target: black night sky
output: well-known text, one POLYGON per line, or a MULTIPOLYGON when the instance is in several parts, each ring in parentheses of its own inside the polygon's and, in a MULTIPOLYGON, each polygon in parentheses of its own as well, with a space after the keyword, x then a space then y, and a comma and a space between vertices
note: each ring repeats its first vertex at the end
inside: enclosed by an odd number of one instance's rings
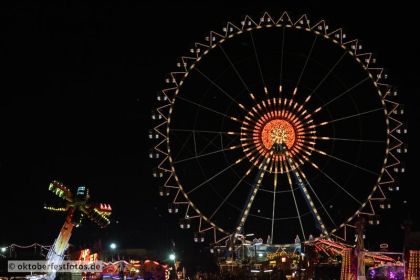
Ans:
POLYGON ((419 52, 416 8, 398 2, 378 1, 379 6, 365 7, 363 1, 356 5, 354 1, 340 2, 331 6, 313 1, 299 5, 279 2, 275 5, 241 5, 229 7, 220 3, 204 4, 171 3, 139 4, 101 3, 96 6, 61 1, 51 5, 23 3, 1 8, 1 60, 2 76, 0 100, 1 143, 0 148, 0 245, 41 243, 51 244, 63 222, 64 216, 43 211, 43 204, 53 197, 48 191, 49 181, 56 179, 71 187, 86 185, 91 189, 92 200, 112 204, 114 210, 110 227, 100 230, 88 222, 74 233, 72 242, 76 247, 89 245, 100 238, 104 244, 114 241, 124 248, 148 248, 157 250, 158 256, 163 259, 169 251, 171 240, 175 241, 177 250, 186 258, 201 247, 193 243, 192 232, 181 231, 177 225, 178 219, 167 214, 167 201, 159 197, 158 190, 151 177, 151 171, 154 163, 147 157, 151 144, 148 140, 148 129, 152 127, 150 113, 156 105, 156 92, 164 87, 165 74, 174 70, 177 58, 187 53, 192 43, 201 40, 209 30, 219 30, 227 20, 239 22, 246 14, 260 15, 265 11, 278 15, 285 9, 296 17, 306 12, 313 19, 325 19, 335 26, 341 26, 354 37, 360 38, 369 49, 375 52, 378 62, 389 70, 391 83, 399 87, 400 101, 406 104, 409 133, 406 177, 401 181, 401 192, 392 196, 394 208, 383 215, 383 223, 379 228, 369 229, 367 245, 376 250, 379 243, 388 242, 397 250, 402 246, 402 232, 399 226, 408 215, 419 225, 419 209, 416 172, 419 150, 414 139, 419 115, 416 104, 420 101, 418 81, 419 52))

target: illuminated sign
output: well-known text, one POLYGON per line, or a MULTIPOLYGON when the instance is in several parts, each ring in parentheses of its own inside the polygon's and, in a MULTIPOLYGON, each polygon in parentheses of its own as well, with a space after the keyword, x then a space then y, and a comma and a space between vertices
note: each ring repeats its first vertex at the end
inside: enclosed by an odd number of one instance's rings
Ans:
POLYGON ((97 261, 98 259, 98 254, 96 253, 91 254, 91 253, 90 249, 83 249, 85 250, 81 250, 80 253, 78 260, 83 261, 97 261))

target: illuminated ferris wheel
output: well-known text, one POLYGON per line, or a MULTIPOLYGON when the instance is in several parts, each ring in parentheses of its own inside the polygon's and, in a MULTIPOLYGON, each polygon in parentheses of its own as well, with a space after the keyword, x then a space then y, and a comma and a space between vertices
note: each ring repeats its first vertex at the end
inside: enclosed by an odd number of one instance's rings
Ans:
POLYGON ((398 152, 405 152, 405 146, 397 137, 406 131, 397 116, 403 113, 403 107, 392 100, 397 90, 384 82, 388 74, 377 65, 372 53, 365 51, 359 40, 348 38, 341 28, 331 29, 323 19, 314 24, 304 15, 293 21, 285 11, 277 18, 266 13, 257 19, 247 16, 238 24, 228 22, 221 32, 210 32, 202 43, 196 43, 191 47, 189 55, 181 57, 177 64, 178 70, 169 74, 166 79, 167 88, 158 93, 159 106, 151 117, 158 123, 148 136, 157 141, 154 150, 149 153, 158 163, 153 175, 160 180, 160 195, 171 197, 169 212, 181 214, 180 227, 195 229, 195 240, 201 242, 210 235, 210 243, 217 243, 237 234, 253 233, 274 243, 290 243, 298 233, 301 240, 307 240, 312 236, 334 237, 346 240, 357 216, 367 216, 370 223, 379 224, 377 209, 390 207, 385 191, 396 188, 394 174, 405 171, 397 157, 398 152))

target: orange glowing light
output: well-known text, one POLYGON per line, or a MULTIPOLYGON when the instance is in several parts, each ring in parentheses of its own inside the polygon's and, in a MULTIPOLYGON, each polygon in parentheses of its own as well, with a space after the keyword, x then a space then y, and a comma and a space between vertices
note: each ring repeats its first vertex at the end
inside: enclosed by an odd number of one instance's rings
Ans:
POLYGON ((269 168, 269 172, 282 173, 291 171, 286 163, 287 158, 285 150, 275 149, 274 154, 269 155, 274 144, 283 144, 287 149, 289 157, 293 159, 293 165, 292 169, 304 163, 314 150, 315 141, 311 138, 315 133, 315 127, 310 115, 304 107, 291 99, 273 98, 268 98, 251 108, 248 113, 243 119, 241 128, 240 139, 243 150, 250 161, 259 168, 263 159, 270 156, 272 157, 272 163, 269 168))
POLYGON ((273 144, 279 144, 284 143, 288 149, 292 148, 294 144, 296 139, 296 135, 295 130, 292 124, 286 120, 282 119, 273 119, 265 124, 261 132, 261 138, 262 142, 266 149, 270 150, 273 144))

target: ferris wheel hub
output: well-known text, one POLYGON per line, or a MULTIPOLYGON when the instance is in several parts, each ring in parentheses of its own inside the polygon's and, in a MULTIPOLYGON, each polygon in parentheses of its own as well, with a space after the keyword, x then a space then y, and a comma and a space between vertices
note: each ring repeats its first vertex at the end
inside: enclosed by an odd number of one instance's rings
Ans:
POLYGON ((308 160, 314 145, 316 141, 312 140, 308 141, 308 136, 315 135, 315 128, 310 113, 300 104, 292 98, 268 97, 250 109, 244 119, 241 126, 242 135, 247 136, 241 138, 242 146, 245 153, 249 160, 256 166, 260 165, 262 159, 268 156, 273 146, 284 147, 279 149, 275 148, 273 156, 273 164, 270 165, 269 173, 285 173, 292 169, 285 168, 286 152, 288 152, 297 166, 308 160))
POLYGON ((295 143, 296 137, 295 129, 293 125, 289 121, 285 119, 273 119, 266 123, 263 128, 260 135, 262 143, 267 150, 269 151, 274 144, 280 144, 284 143, 288 149, 291 149, 295 143))

